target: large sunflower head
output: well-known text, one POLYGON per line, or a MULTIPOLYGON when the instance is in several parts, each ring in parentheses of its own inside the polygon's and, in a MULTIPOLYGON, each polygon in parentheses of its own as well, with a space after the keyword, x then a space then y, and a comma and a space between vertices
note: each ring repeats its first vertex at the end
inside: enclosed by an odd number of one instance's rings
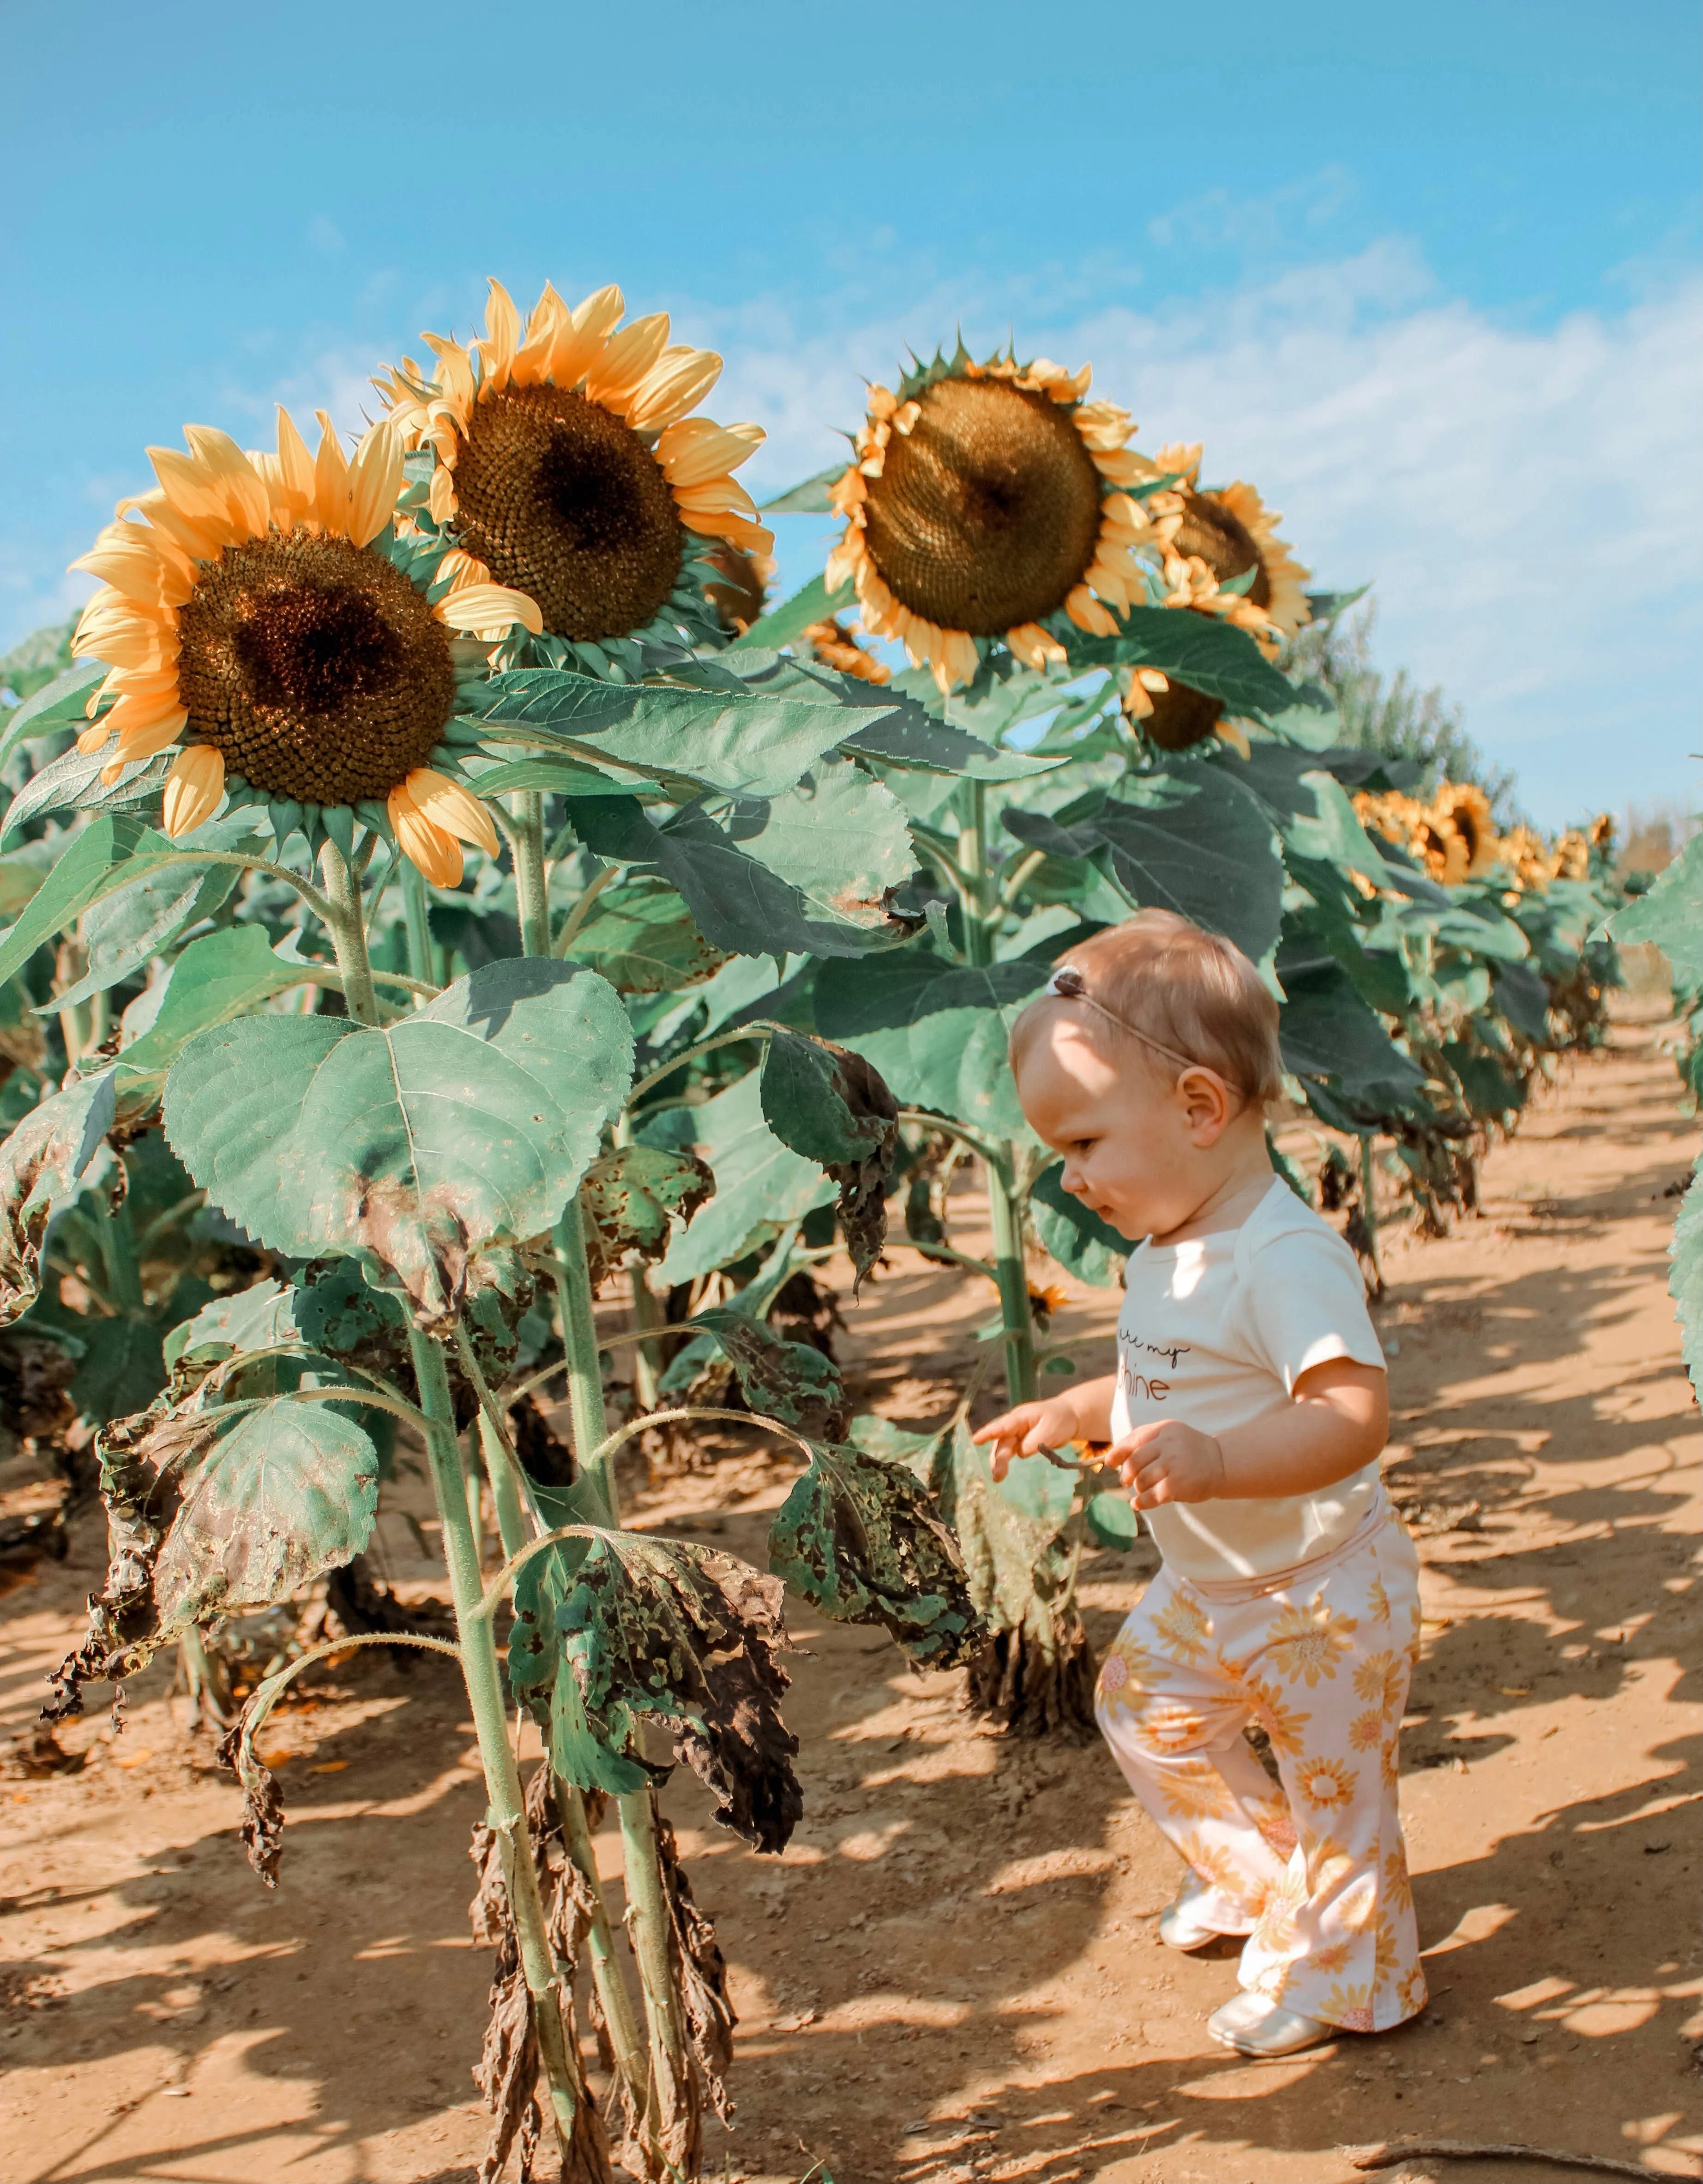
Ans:
POLYGON ((719 619, 705 590, 716 574, 700 557, 706 541, 725 541, 765 556, 774 543, 749 497, 732 476, 764 438, 755 425, 723 427, 691 412, 720 376, 721 357, 670 342, 665 313, 619 326, 626 307, 619 288, 604 287, 570 310, 548 283, 523 330, 510 295, 493 280, 483 337, 465 345, 427 334, 438 368, 430 378, 409 359, 376 382, 408 448, 430 459, 422 516, 457 544, 474 576, 520 589, 537 603, 543 621, 538 655, 601 673, 639 666, 644 642, 716 641, 719 619))
POLYGON ((1295 560, 1275 530, 1282 515, 1266 509, 1255 488, 1239 481, 1221 488, 1203 489, 1197 484, 1202 451, 1199 444, 1173 444, 1160 449, 1155 466, 1176 482, 1147 504, 1160 553, 1166 604, 1217 615, 1246 629, 1269 649, 1294 633, 1311 618, 1305 588, 1311 573, 1295 560))
POLYGON ((455 777, 444 739, 465 677, 479 672, 487 645, 538 621, 531 600, 398 542, 392 519, 404 471, 399 436, 387 422, 372 429, 349 460, 324 413, 316 454, 281 410, 276 451, 248 455, 222 432, 186 427, 189 453, 150 448, 159 488, 120 505, 93 549, 72 566, 103 580, 76 625, 73 652, 110 665, 79 744, 87 752, 114 747, 102 778, 115 783, 128 764, 179 746, 164 787, 163 822, 174 837, 198 827, 222 802, 265 806, 279 839, 298 828, 315 849, 340 809, 391 837, 439 884, 459 879, 461 839, 497 850, 490 816, 455 777))
POLYGON ((914 665, 928 664, 943 694, 974 677, 980 656, 977 640, 1002 639, 1020 659, 1035 667, 1067 656, 1051 621, 1060 614, 1094 635, 1116 632, 1115 615, 1148 596, 1133 549, 1149 535, 1146 515, 1126 488, 1152 477, 1152 467, 1125 446, 1134 427, 1127 412, 1106 402, 1086 402, 1091 368, 1071 374, 1044 359, 1021 366, 1009 355, 976 363, 960 348, 902 380, 897 391, 874 386, 850 463, 830 495, 847 526, 826 566, 829 588, 853 581, 867 632, 902 641, 914 665))

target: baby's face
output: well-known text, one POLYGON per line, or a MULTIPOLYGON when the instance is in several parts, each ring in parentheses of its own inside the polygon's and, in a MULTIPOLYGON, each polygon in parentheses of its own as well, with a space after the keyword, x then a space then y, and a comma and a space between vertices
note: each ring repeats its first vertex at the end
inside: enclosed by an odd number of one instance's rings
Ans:
POLYGON ((1025 1115, 1038 1137, 1064 1157, 1063 1186, 1133 1243, 1149 1234, 1163 1236, 1188 1221, 1215 1186, 1217 1172, 1187 1096, 1159 1070, 1150 1069, 1118 1045, 1108 1048, 1071 1020, 1063 1017, 1041 1032, 1025 1053, 1016 1082, 1025 1115))

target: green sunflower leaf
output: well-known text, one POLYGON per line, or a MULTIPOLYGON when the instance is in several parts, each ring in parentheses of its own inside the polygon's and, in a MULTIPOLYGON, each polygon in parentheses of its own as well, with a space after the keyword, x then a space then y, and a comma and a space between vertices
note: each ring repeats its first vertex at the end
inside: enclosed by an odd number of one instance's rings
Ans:
POLYGON ((845 465, 842 462, 810 476, 760 507, 760 512, 769 514, 820 514, 832 512, 832 505, 828 489, 844 474, 845 465))
POLYGON ((732 1309, 716 1307, 697 1313, 681 1327, 708 1334, 732 1363, 748 1404, 753 1410, 780 1421, 810 1440, 824 1438, 843 1403, 843 1387, 835 1362, 812 1346, 785 1340, 763 1320, 732 1309))
POLYGON ((60 860, 0 940, 0 980, 13 975, 41 944, 54 936, 102 898, 164 867, 191 872, 195 857, 137 818, 100 817, 73 838, 60 860))
POLYGON ((758 621, 726 650, 730 654, 761 649, 778 649, 796 641, 807 628, 854 604, 854 589, 849 581, 831 593, 819 575, 758 621))
POLYGON ((34 775, 10 803, 0 824, 0 844, 16 837, 26 824, 45 813, 65 810, 117 813, 156 806, 175 755, 171 750, 161 751, 109 786, 100 778, 110 759, 103 751, 85 754, 72 748, 34 775))
POLYGON ((1077 672, 1091 666, 1145 666, 1155 667, 1205 695, 1222 699, 1232 716, 1279 716, 1307 702, 1305 694, 1270 663, 1251 636, 1226 621, 1180 609, 1134 607, 1121 620, 1118 634, 1109 638, 1087 637, 1066 624, 1071 668, 1077 672))
POLYGON ((727 958, 705 939, 676 889, 652 877, 643 876, 621 882, 602 893, 570 944, 575 959, 587 963, 623 994, 648 994, 676 991, 708 979, 727 958))
POLYGON ((90 967, 85 977, 41 1007, 46 1015, 75 1005, 120 983, 168 947, 180 932, 216 912, 231 896, 241 875, 234 865, 204 867, 179 864, 156 870, 111 892, 90 905, 81 919, 81 936, 88 955, 90 967))
POLYGON ((109 671, 103 664, 76 664, 30 694, 6 715, 0 733, 0 766, 3 766, 20 744, 66 727, 81 730, 87 725, 86 707, 90 694, 104 680, 109 671))
POLYGON ((715 1192, 715 1177, 705 1162, 689 1153, 640 1144, 628 1144, 594 1161, 581 1186, 579 1200, 582 1218, 590 1225, 587 1243, 594 1287, 631 1251, 651 1263, 663 1256, 674 1236, 674 1221, 686 1222, 715 1192))
POLYGON ((1703 985, 1703 835, 1695 835, 1659 876, 1648 892, 1612 917, 1606 929, 1618 944, 1649 943, 1668 957, 1675 984, 1689 989, 1703 985))
POLYGON ((1121 1287, 1131 1245, 1127 1239, 1062 1187, 1063 1163, 1051 1165, 1037 1178, 1031 1193, 1031 1217, 1037 1236, 1048 1253, 1071 1274, 1094 1287, 1121 1287))
POLYGON ((772 1134, 762 1113, 760 1072, 754 1072, 713 1099, 688 1111, 695 1134, 695 1146, 714 1172, 716 1190, 671 1246, 659 1269, 659 1280, 670 1284, 688 1280, 743 1257, 834 1195, 834 1184, 815 1163, 792 1150, 772 1134))
POLYGON ((770 956, 794 952, 828 956, 857 955, 886 944, 890 928, 840 916, 836 907, 817 902, 745 850, 703 811, 691 805, 659 827, 653 823, 635 800, 604 798, 569 800, 569 815, 579 839, 597 854, 610 860, 648 865, 680 892, 710 943, 730 955, 770 956))
POLYGON ((896 797, 859 767, 841 758, 825 756, 789 788, 772 798, 742 798, 726 819, 726 833, 745 854, 797 889, 811 911, 826 919, 871 927, 885 925, 884 900, 888 891, 904 883, 915 866, 915 854, 904 808, 896 797))
POLYGON ((484 967, 454 983, 426 1008, 383 1029, 322 1017, 253 1017, 197 1035, 175 1061, 166 1086, 166 1129, 173 1146, 214 1203, 262 1243, 298 1257, 351 1253, 381 1286, 406 1292, 420 1326, 436 1329, 459 1308, 485 1251, 544 1233, 558 1217, 597 1150, 603 1123, 620 1108, 631 1076, 632 1035, 618 995, 584 967, 519 958, 484 967))
POLYGON ((1007 1061, 1009 1034, 1016 1017, 1049 978, 1048 967, 1019 960, 978 968, 952 964, 921 943, 866 961, 825 964, 815 976, 815 1007, 817 1028, 871 1061, 901 1104, 934 1110, 1000 1136, 1024 1136, 1027 1132, 1007 1061))
POLYGON ((177 957, 167 974, 164 994, 149 1028, 121 1050, 119 1060, 120 1079, 129 1073, 163 1075, 191 1038, 241 1016, 272 996, 300 983, 313 967, 287 962, 271 950, 263 927, 240 924, 193 940, 177 957))

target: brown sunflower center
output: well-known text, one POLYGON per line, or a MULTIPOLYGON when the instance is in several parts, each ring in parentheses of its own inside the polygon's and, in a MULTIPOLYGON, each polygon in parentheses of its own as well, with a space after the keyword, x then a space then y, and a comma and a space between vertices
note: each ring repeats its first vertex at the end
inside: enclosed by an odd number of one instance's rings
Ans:
POLYGON ((1270 581, 1257 543, 1241 521, 1212 495, 1186 492, 1184 515, 1174 542, 1176 550, 1183 556, 1196 556, 1202 560, 1221 585, 1245 574, 1250 569, 1256 572, 1245 596, 1257 607, 1268 607, 1272 597, 1270 581))
POLYGON ((999 381, 948 378, 918 397, 921 413, 908 436, 894 432, 886 448, 882 476, 869 482, 865 541, 879 573, 901 604, 939 627, 991 637, 1056 611, 1094 560, 1101 521, 1099 475, 1070 416, 1046 398, 999 381))
POLYGON ((1224 702, 1175 682, 1166 690, 1152 694, 1153 711, 1138 723, 1142 732, 1151 743, 1166 750, 1178 751, 1189 749, 1210 738, 1225 711, 1224 702))
POLYGON ((665 601, 679 577, 685 537, 668 482, 650 451, 626 425, 580 394, 538 385, 498 391, 479 400, 457 454, 454 474, 459 534, 465 549, 487 564, 497 581, 526 592, 539 606, 547 632, 576 640, 623 636, 647 624, 665 601))
POLYGON ((409 580, 380 554, 343 540, 297 532, 230 546, 203 573, 179 616, 181 699, 190 716, 182 740, 218 748, 229 770, 279 798, 323 804, 381 799, 413 768, 426 762, 454 708, 454 677, 448 632, 409 580))

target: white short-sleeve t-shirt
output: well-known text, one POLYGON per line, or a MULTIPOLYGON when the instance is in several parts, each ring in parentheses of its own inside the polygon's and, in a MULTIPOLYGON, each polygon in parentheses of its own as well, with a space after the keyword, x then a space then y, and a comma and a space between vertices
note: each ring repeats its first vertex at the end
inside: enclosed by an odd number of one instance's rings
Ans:
MULTIPOLYGON (((1111 1424, 1114 1435, 1173 1417, 1211 1435, 1245 1424, 1284 1407, 1302 1373, 1322 1362, 1341 1358, 1384 1369, 1384 1357, 1366 1309, 1363 1280, 1351 1250, 1333 1228, 1278 1179, 1240 1228, 1163 1247, 1144 1240, 1127 1260, 1111 1424)), ((1377 1460, 1330 1487, 1298 1496, 1163 1504, 1142 1513, 1166 1563, 1181 1575, 1210 1580, 1257 1577, 1314 1559, 1344 1544, 1366 1520, 1383 1493, 1377 1460)))

